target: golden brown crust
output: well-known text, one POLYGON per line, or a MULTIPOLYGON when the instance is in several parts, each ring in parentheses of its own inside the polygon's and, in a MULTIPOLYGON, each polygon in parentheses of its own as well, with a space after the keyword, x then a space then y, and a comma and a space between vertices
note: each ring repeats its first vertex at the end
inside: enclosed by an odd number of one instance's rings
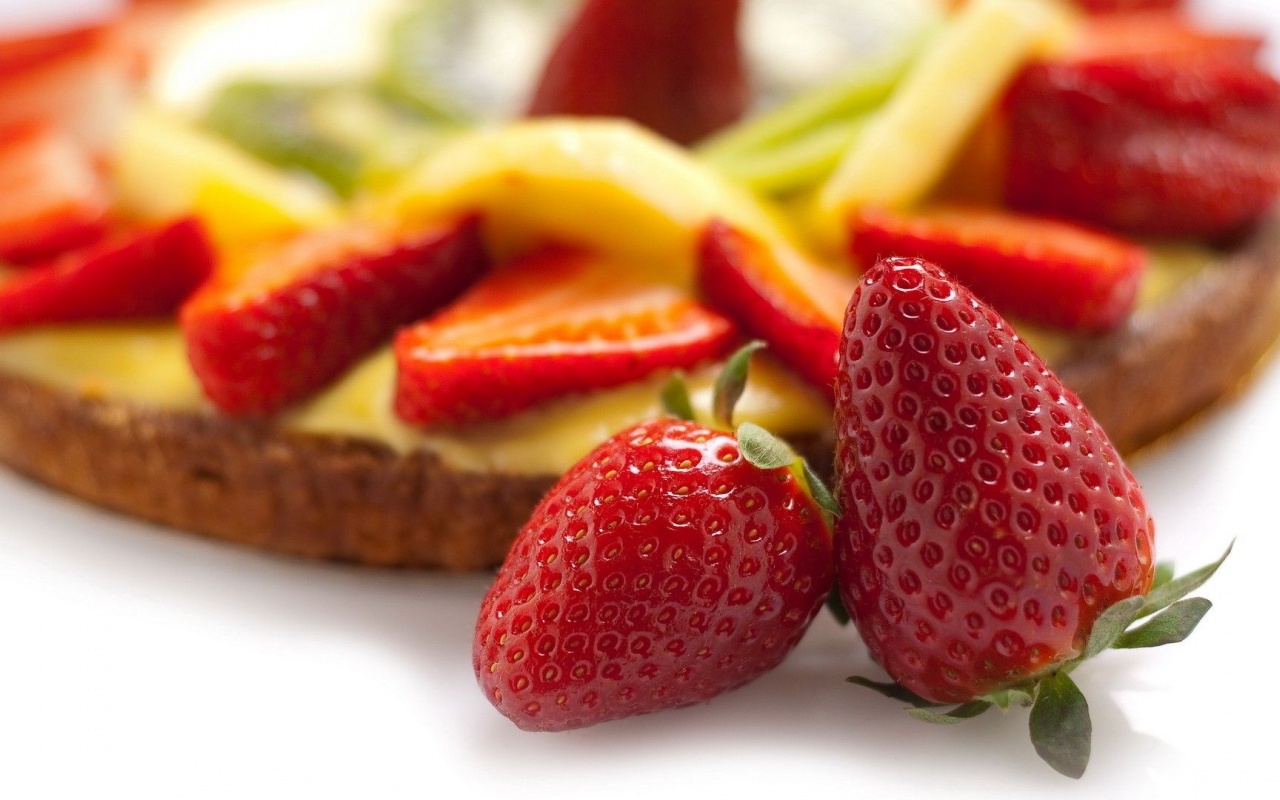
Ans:
MULTIPOLYGON (((105 507, 170 526, 271 551, 304 557, 389 566, 473 570, 500 563, 510 540, 554 478, 459 472, 427 453, 404 456, 376 443, 344 438, 291 433, 208 414, 155 410, 119 401, 80 397, 0 374, 0 461, 35 479, 105 507)), ((1208 269, 1158 308, 1137 313, 1125 329, 1080 346, 1058 366, 1064 381, 1078 392, 1121 450, 1130 451, 1167 432, 1238 385, 1280 333, 1280 220, 1265 227, 1232 257, 1208 269)), ((830 468, 831 442, 815 438, 795 444, 824 471, 830 468)))
POLYGON ((1166 434, 1239 386, 1280 335, 1280 216, 1274 216, 1230 256, 1204 270, 1159 305, 1137 311, 1124 328, 1094 340, 1083 342, 1055 367, 1060 377, 1073 388, 1122 452, 1132 452, 1166 434))

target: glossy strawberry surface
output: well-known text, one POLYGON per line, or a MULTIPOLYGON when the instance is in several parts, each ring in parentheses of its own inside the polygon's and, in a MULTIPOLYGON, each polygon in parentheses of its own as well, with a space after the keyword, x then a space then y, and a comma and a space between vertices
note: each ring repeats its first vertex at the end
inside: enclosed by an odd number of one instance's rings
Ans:
POLYGON ((854 277, 808 263, 796 253, 783 254, 750 235, 723 222, 713 221, 705 230, 699 244, 698 282, 700 294, 708 304, 735 320, 745 332, 768 343, 770 350, 824 395, 832 394, 843 310, 856 284, 854 277))
POLYGON ((303 399, 328 384, 369 351, 390 339, 398 328, 438 310, 480 277, 490 265, 474 218, 421 229, 392 231, 366 222, 306 233, 258 251, 240 273, 221 277, 192 298, 182 309, 180 320, 192 366, 207 396, 221 410, 231 415, 269 415, 303 399))
POLYGON ((1153 529, 1139 485, 1088 411, 998 314, 937 267, 917 259, 887 259, 866 273, 850 306, 841 350, 836 411, 836 494, 846 512, 837 522, 835 549, 839 590, 874 658, 902 685, 924 698, 939 702, 961 702, 1029 679, 1078 654, 1099 613, 1121 599, 1146 593, 1153 579, 1153 529))
POLYGON ((855 213, 851 226, 852 248, 856 262, 869 268, 881 257, 915 257, 946 265, 949 273, 1002 312, 1032 321, 1077 331, 1105 331, 1123 322, 1134 306, 1148 257, 1142 248, 1111 235, 1060 221, 992 209, 954 206, 904 213, 866 207, 855 213))
POLYGON ((54 324, 170 316, 212 273, 214 256, 202 223, 186 218, 161 227, 118 234, 85 249, 68 252, 51 261, 29 267, 0 282, 0 331, 54 324))
POLYGON ((1009 205, 1024 211, 1062 216, 1140 235, 1219 238, 1237 233, 1270 209, 1280 188, 1280 83, 1252 65, 1231 59, 1183 59, 1175 57, 1150 57, 1137 59, 1041 63, 1025 68, 1008 95, 1009 149, 1006 194, 1009 205))
POLYGON ((397 365, 396 410, 404 420, 421 425, 457 425, 501 418, 563 396, 627 384, 661 371, 697 366, 726 354, 739 337, 732 322, 672 287, 629 276, 625 267, 607 258, 569 250, 549 250, 526 256, 505 265, 441 313, 400 333, 396 343, 397 365))
POLYGON ((736 0, 587 0, 562 36, 543 71, 530 108, 531 115, 615 116, 631 119, 679 143, 690 144, 741 118, 749 103, 747 73, 739 45, 737 30, 742 3, 736 0))
POLYGON ((830 589, 833 571, 830 535, 819 510, 786 467, 764 471, 744 460, 734 435, 670 418, 642 424, 609 439, 563 477, 545 497, 521 532, 480 609, 472 658, 479 684, 492 703, 522 729, 548 731, 578 728, 603 721, 697 703, 744 684, 777 665, 801 638, 830 589))

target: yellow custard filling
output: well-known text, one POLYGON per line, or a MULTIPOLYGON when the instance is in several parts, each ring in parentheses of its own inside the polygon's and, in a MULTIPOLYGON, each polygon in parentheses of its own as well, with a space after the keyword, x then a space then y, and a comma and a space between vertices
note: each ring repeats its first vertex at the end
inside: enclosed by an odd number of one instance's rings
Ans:
MULTIPOLYGON (((663 377, 623 387, 565 399, 506 420, 449 431, 421 431, 400 422, 392 409, 395 363, 389 347, 374 353, 323 393, 280 418, 285 429, 376 440, 401 452, 429 450, 457 469, 525 474, 557 474, 567 469, 600 441, 628 425, 661 414, 658 397, 663 377)), ((42 329, 0 337, 0 371, 63 390, 94 397, 109 396, 161 408, 216 413, 204 398, 187 361, 181 334, 173 324, 125 324, 42 329)), ((785 436, 822 433, 830 426, 829 404, 768 357, 756 357, 747 392, 739 406, 739 415, 785 436)), ((1152 246, 1152 259, 1140 292, 1140 306, 1149 307, 1172 295, 1184 282, 1217 258, 1213 252, 1199 246, 1152 246)), ((1024 337, 1051 363, 1070 352, 1071 338, 1060 333, 1019 325, 1024 337)), ((706 367, 689 377, 695 409, 708 423, 711 389, 716 367, 706 367)))

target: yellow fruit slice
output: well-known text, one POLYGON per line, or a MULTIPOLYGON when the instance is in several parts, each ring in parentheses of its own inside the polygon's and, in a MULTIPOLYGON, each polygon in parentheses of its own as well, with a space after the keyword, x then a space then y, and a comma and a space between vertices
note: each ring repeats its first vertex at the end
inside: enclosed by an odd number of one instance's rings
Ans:
POLYGON ((778 220, 753 195, 691 158, 685 151, 627 122, 549 119, 532 121, 466 135, 441 149, 419 166, 379 205, 376 213, 411 222, 477 209, 485 214, 490 241, 499 253, 514 253, 548 240, 585 246, 636 264, 648 276, 684 287, 692 284, 696 237, 709 219, 719 217, 766 240, 785 238, 778 220))
POLYGON ((898 207, 910 205, 922 199, 941 178, 968 135, 1015 72, 1036 49, 1062 33, 1065 12, 1050 0, 973 0, 953 18, 903 80, 884 108, 870 121, 819 194, 819 212, 829 224, 838 226, 849 208, 870 204, 898 207))
POLYGON ((149 220, 193 213, 205 221, 219 249, 233 250, 258 240, 332 222, 340 215, 331 194, 314 184, 276 170, 224 142, 155 110, 139 110, 128 120, 122 132, 115 165, 115 175, 123 206, 132 213, 149 220))

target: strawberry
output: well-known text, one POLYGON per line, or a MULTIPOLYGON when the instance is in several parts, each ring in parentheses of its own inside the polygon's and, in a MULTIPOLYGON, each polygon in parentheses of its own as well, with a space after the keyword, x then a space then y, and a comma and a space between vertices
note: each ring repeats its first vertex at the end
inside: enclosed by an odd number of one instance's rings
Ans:
POLYGON ((1264 47, 1265 37, 1255 32, 1211 30, 1199 26, 1183 13, 1154 11, 1136 11, 1092 18, 1083 23, 1078 34, 1064 52, 1055 54, 1053 61, 1104 60, 1127 59, 1156 56, 1170 56, 1185 60, 1206 59, 1225 59, 1246 62, 1254 62, 1264 47))
POLYGON ((1090 14, 1112 14, 1148 10, 1177 10, 1184 6, 1186 0, 1071 0, 1074 4, 1090 14))
POLYGON ((999 704, 1035 702, 1030 720, 1037 749, 1058 771, 1078 777, 1089 757, 1087 704, 1067 675, 1080 661, 1110 646, 1152 646, 1184 638, 1209 608, 1201 598, 1174 603, 1208 576, 1202 573, 1152 592, 1154 529, 1138 482, 1082 404, 992 309, 937 267, 920 259, 886 259, 866 273, 850 305, 840 356, 836 413, 836 496, 846 513, 837 520, 835 548, 839 593, 876 661, 920 703, 965 703, 948 715, 921 709, 916 714, 931 721, 953 722, 999 704), (1155 627, 1125 631, 1137 617, 1172 605, 1155 627), (1155 635, 1170 622, 1177 636, 1155 635))
POLYGON ((736 32, 742 4, 739 0, 587 0, 560 39, 543 71, 530 108, 530 115, 616 116, 629 118, 679 143, 690 144, 740 119, 750 102, 745 68, 736 32))
POLYGON ((1041 63, 1026 67, 1008 94, 1009 144, 1005 189, 1008 203, 1018 210, 1066 217, 1139 235, 1219 238, 1234 235, 1269 210, 1280 187, 1280 83, 1250 64, 1230 59, 1187 59, 1165 56, 1123 60, 1041 63))
POLYGON ((67 135, 47 125, 20 126, 0 135, 0 260, 15 263, 37 261, 97 239, 105 232, 110 202, 106 187, 95 171, 87 153, 67 135))
POLYGON ((53 261, 24 270, 0 284, 0 332, 48 324, 167 316, 175 311, 181 302, 211 274, 214 257, 202 225, 194 219, 182 219, 162 227, 119 234, 86 249, 65 253, 53 261))
POLYGON ((700 293, 707 303, 734 319, 749 334, 767 342, 774 353, 811 384, 829 396, 833 390, 843 310, 857 283, 853 277, 814 265, 798 253, 769 245, 721 221, 712 221, 703 232, 699 247, 698 281, 700 293))
POLYGON ((398 374, 395 409, 404 420, 421 426, 463 424, 507 416, 554 398, 633 382, 661 370, 689 367, 725 355, 737 338, 732 323, 671 287, 626 277, 617 263, 597 256, 553 249, 521 258, 494 273, 442 313, 400 333, 396 343, 398 374))
POLYGON ((852 249, 857 262, 870 268, 882 256, 918 257, 948 266, 948 271, 985 300, 1009 314, 1078 331, 1102 331, 1120 324, 1133 308, 1147 258, 1144 249, 1120 239, 1071 224, 992 209, 941 207, 908 215, 866 207, 855 214, 852 224, 852 249))
POLYGON ((520 533, 480 608, 473 648, 473 666, 485 696, 521 729, 556 731, 702 702, 750 681, 779 664, 804 634, 831 587, 833 568, 830 535, 821 510, 790 467, 795 456, 761 430, 744 424, 737 434, 676 418, 642 423, 606 441, 563 476, 540 503, 520 533))
POLYGON ((180 318, 192 367, 210 400, 228 415, 257 416, 272 414, 318 391, 372 349, 389 339, 398 327, 428 315, 454 299, 488 267, 477 219, 470 218, 425 229, 391 230, 363 222, 306 233, 259 251, 242 273, 217 280, 193 297, 182 309, 180 318))

